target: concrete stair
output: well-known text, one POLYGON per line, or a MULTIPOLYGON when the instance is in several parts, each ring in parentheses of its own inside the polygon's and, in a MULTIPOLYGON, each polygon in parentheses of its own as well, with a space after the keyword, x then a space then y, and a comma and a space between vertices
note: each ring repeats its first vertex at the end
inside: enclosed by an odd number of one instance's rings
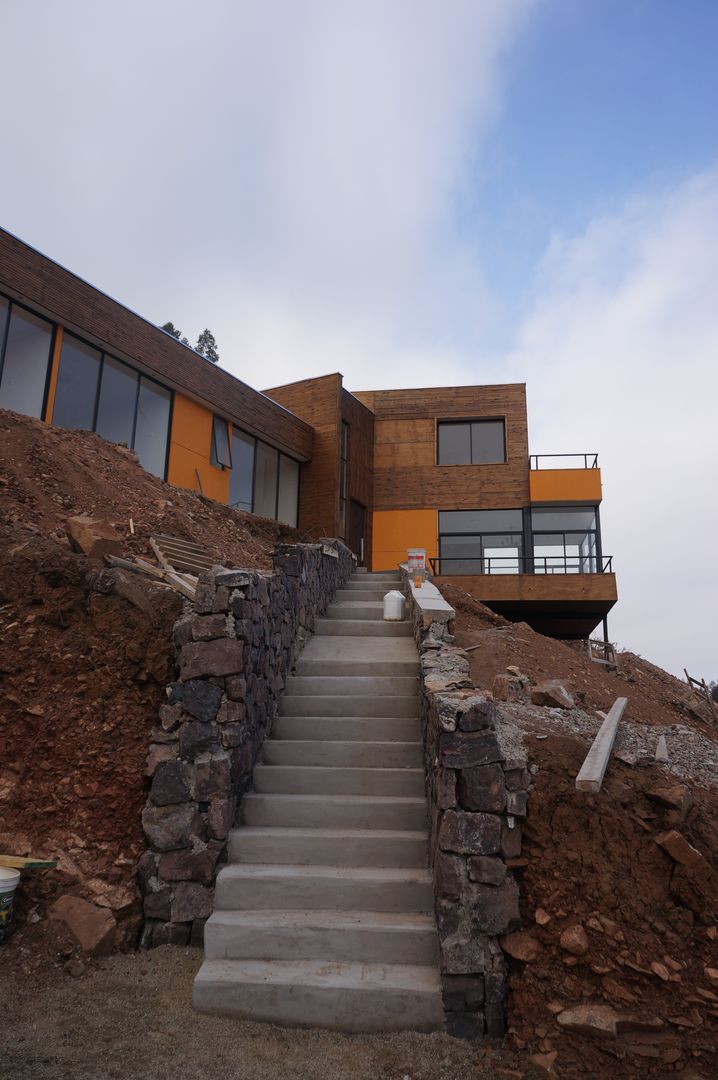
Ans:
POLYGON ((427 868, 427 823, 418 693, 418 657, 410 624, 382 621, 384 592, 400 586, 398 575, 356 573, 338 593, 304 650, 284 694, 272 737, 264 744, 262 762, 255 767, 253 789, 242 801, 242 824, 229 835, 228 864, 217 877, 214 911, 205 928, 205 960, 194 983, 193 1004, 201 1011, 284 1024, 311 1025, 353 1031, 413 1029, 427 1031, 443 1027, 432 878, 427 868))

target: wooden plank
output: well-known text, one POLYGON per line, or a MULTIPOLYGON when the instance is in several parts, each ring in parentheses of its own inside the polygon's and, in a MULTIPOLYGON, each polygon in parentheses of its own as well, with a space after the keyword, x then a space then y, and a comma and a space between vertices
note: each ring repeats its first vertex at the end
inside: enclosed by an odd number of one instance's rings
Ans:
POLYGON ((54 868, 57 864, 57 860, 46 860, 29 857, 23 857, 0 854, 0 866, 13 869, 17 869, 54 868))
POLYGON ((596 793, 600 790, 615 740, 618 726, 629 700, 624 697, 619 697, 613 704, 600 728, 577 776, 575 784, 577 791, 596 793))
POLYGON ((196 592, 195 588, 189 585, 180 575, 168 571, 166 574, 167 581, 171 584, 181 593, 194 602, 196 596, 196 592))
POLYGON ((149 543, 161 567, 166 571, 172 571, 174 570, 173 566, 169 563, 160 547, 157 543, 153 536, 151 537, 149 543))

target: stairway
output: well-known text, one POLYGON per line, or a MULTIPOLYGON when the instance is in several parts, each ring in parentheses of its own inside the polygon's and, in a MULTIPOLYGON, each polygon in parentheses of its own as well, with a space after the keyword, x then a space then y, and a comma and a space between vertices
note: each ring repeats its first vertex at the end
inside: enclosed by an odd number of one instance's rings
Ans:
POLYGON ((443 1018, 431 876, 427 867, 427 830, 418 699, 418 655, 409 623, 383 622, 384 592, 399 586, 398 574, 356 572, 336 596, 302 653, 282 699, 280 714, 254 773, 254 790, 242 799, 242 825, 230 834, 228 864, 217 877, 214 912, 205 927, 205 959, 193 985, 193 1005, 200 1011, 248 1019, 358 1031, 442 1028, 443 1018))

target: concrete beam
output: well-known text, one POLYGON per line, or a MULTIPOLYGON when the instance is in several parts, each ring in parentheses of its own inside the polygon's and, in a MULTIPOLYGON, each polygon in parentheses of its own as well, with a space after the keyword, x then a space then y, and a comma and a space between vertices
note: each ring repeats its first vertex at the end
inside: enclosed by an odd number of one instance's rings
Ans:
POLYGON ((618 725, 628 703, 628 699, 620 696, 613 704, 601 726, 587 755, 575 782, 576 790, 595 793, 600 790, 615 739, 618 725))

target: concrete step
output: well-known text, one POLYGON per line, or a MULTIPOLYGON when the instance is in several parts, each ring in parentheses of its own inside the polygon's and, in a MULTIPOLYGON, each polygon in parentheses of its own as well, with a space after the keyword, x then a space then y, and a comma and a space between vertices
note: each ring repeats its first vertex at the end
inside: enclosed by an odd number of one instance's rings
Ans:
POLYGON ((363 601, 332 603, 328 605, 326 617, 332 619, 354 619, 383 621, 383 604, 379 601, 363 601))
MULTIPOLYGON (((296 674, 300 676, 340 676, 345 675, 349 677, 368 676, 380 672, 381 676, 418 677, 419 663, 413 660, 379 661, 357 659, 353 661, 340 659, 313 659, 301 656, 296 665, 296 674)), ((371 638, 362 638, 336 639, 325 635, 320 641, 329 643, 335 640, 346 640, 358 642, 371 641, 371 638)), ((381 641, 399 641, 406 644, 412 644, 402 637, 393 639, 380 638, 381 641)))
POLYGON ((348 580, 352 581, 388 581, 401 582, 402 577, 398 570, 393 570, 389 571, 382 571, 359 574, 353 573, 348 580))
POLYGON ((215 910, 358 910, 432 914, 434 905, 433 883, 430 871, 424 868, 359 868, 231 863, 223 868, 217 876, 215 892, 215 910))
POLYGON ((309 676, 301 675, 293 676, 288 679, 285 693, 290 696, 300 695, 329 696, 343 695, 362 696, 405 696, 418 694, 419 685, 417 676, 385 676, 380 674, 359 676, 349 674, 345 676, 309 676))
POLYGON ((328 828, 310 829, 245 826, 231 831, 229 838, 229 857, 231 861, 256 864, 351 867, 425 867, 427 863, 427 835, 425 830, 353 830, 328 828))
POLYGON ((382 603, 385 596, 389 590, 385 588, 373 586, 353 588, 347 587, 336 591, 334 598, 335 603, 369 601, 382 603))
POLYGON ((315 623, 315 634, 319 636, 333 635, 345 637, 350 636, 403 637, 413 637, 412 625, 407 621, 399 622, 368 619, 341 618, 320 618, 315 623))
POLYGON ((262 745, 262 764, 272 766, 339 766, 348 767, 423 768, 423 750, 421 741, 341 741, 288 739, 272 737, 262 745))
POLYGON ((387 796, 346 794, 342 795, 316 794, 263 793, 251 792, 243 797, 241 813, 244 824, 293 828, 321 828, 330 823, 333 828, 364 829, 399 829, 418 830, 426 827, 426 802, 422 796, 387 796))
POLYGON ((410 695, 375 696, 355 697, 345 694, 336 696, 322 695, 302 695, 282 696, 280 703, 280 716, 354 716, 419 717, 419 703, 418 694, 410 695))
POLYGON ((437 966, 409 966, 354 963, 332 963, 325 960, 268 962, 256 961, 209 960, 204 962, 194 982, 193 1005, 198 1011, 287 1025, 302 1024, 347 1031, 412 1030, 428 1031, 443 1027, 443 1011, 437 966))
MULTIPOLYGON (((255 766, 253 774, 253 785, 255 794, 306 795, 316 795, 415 796, 420 798, 424 796, 424 772, 422 768, 345 767, 331 766, 301 766, 260 764, 255 766)), ((333 819, 329 818, 326 823, 331 824, 333 819)))
POLYGON ((357 674, 377 674, 384 675, 419 674, 418 652, 413 637, 398 637, 344 636, 332 634, 331 636, 312 636, 305 646, 297 662, 297 673, 352 675, 357 674), (338 662, 352 666, 327 672, 315 667, 316 663, 333 665, 338 662))
POLYGON ((263 960, 311 960, 319 956, 334 962, 351 962, 426 965, 436 965, 438 957, 437 934, 433 919, 427 915, 406 913, 351 911, 216 911, 205 924, 204 941, 206 959, 263 960))
POLYGON ((390 718, 295 717, 278 717, 274 722, 272 739, 265 742, 264 747, 268 747, 271 742, 282 740, 318 741, 325 740, 329 742, 333 740, 344 741, 398 743, 412 742, 421 738, 420 720, 413 718, 390 718))

